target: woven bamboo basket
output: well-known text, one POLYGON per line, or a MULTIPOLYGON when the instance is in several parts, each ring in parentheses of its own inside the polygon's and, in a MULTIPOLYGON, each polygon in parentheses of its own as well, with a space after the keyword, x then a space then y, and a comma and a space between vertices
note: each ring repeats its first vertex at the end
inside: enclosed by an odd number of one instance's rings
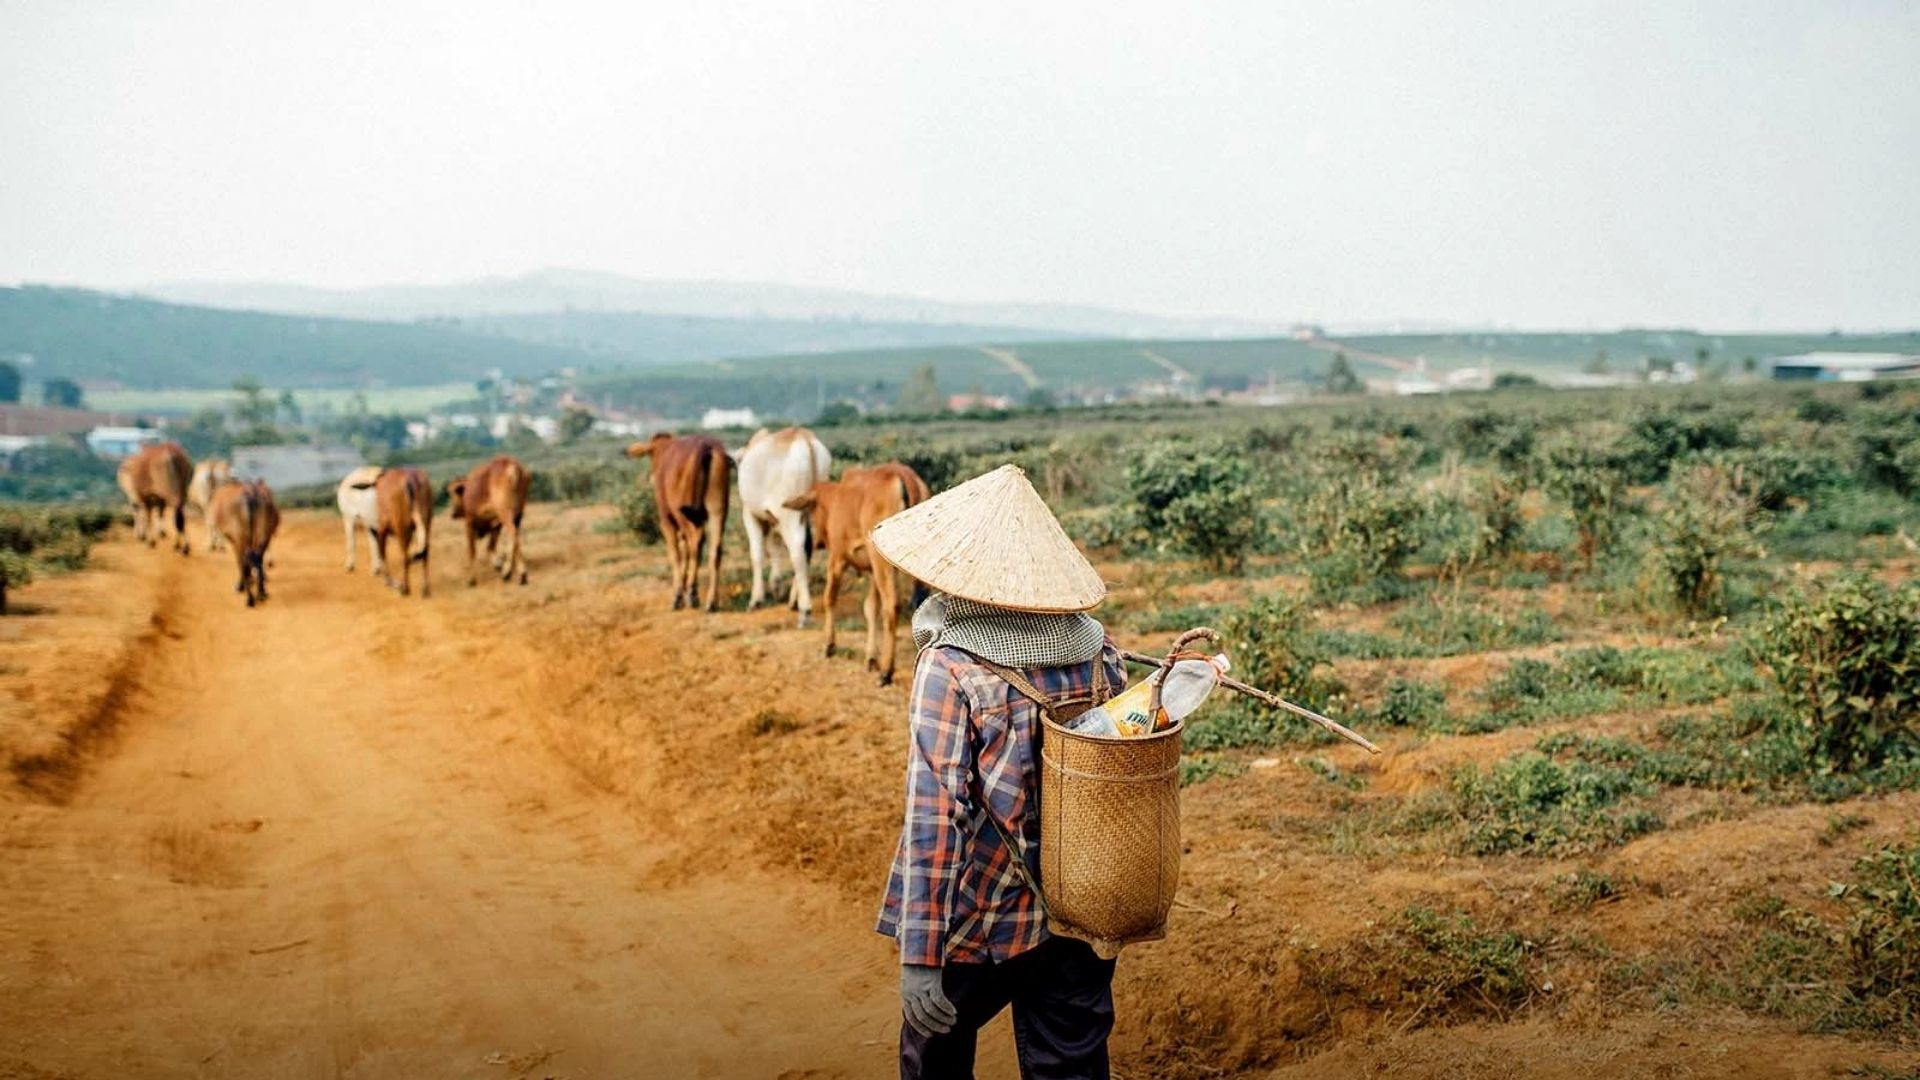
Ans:
POLYGON ((1123 945, 1162 938, 1179 880, 1181 846, 1179 800, 1180 727, 1141 738, 1118 739, 1083 735, 1048 721, 1042 738, 1040 876, 1050 931, 1089 942, 1102 958, 1113 958, 1123 945))
MULTIPOLYGON (((1041 819, 1040 882, 1052 932, 1087 941, 1102 958, 1113 958, 1124 945, 1163 938, 1179 881, 1181 850, 1179 784, 1182 724, 1142 738, 1116 738, 1082 734, 1047 719, 1043 724, 1040 770, 1041 819)), ((1198 655, 1183 650, 1195 640, 1220 638, 1216 630, 1197 628, 1177 637, 1156 676, 1164 676, 1178 660, 1198 655)), ((1160 713, 1158 685, 1152 692, 1149 716, 1160 713)))

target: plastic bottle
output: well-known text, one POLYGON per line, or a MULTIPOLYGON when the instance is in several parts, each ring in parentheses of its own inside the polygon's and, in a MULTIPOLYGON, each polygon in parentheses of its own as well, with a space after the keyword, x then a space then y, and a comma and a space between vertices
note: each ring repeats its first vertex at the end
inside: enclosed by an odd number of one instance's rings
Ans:
POLYGON ((1076 732, 1097 737, 1135 737, 1171 729, 1198 708, 1218 682, 1220 676, 1230 669, 1230 659, 1223 653, 1210 658, 1177 661, 1165 675, 1159 714, 1150 718, 1149 713, 1153 685, 1163 677, 1157 672, 1124 691, 1100 707, 1087 710, 1072 727, 1076 732))

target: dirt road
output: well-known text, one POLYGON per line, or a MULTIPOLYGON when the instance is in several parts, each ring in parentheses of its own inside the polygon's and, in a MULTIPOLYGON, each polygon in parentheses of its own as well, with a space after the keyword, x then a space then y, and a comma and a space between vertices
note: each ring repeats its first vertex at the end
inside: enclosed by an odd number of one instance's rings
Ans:
POLYGON ((563 1077, 874 1076, 890 1071, 895 1022, 892 956, 830 892, 736 867, 721 878, 661 871, 676 855, 615 799, 557 762, 535 735, 543 702, 528 650, 478 609, 506 590, 494 582, 469 592, 444 557, 432 602, 403 602, 338 567, 337 535, 323 518, 298 517, 278 547, 271 602, 254 612, 239 602, 228 561, 116 552, 131 575, 159 575, 154 626, 110 718, 118 733, 63 806, 0 802, 0 1076, 563 1077))
MULTIPOLYGON (((823 658, 819 631, 798 631, 784 608, 744 613, 745 563, 734 554, 722 613, 671 612, 662 554, 601 530, 607 508, 536 506, 529 524, 530 587, 464 586, 464 550, 442 518, 432 600, 403 600, 340 567, 336 519, 312 512, 290 514, 266 606, 246 610, 226 559, 150 552, 119 538, 96 550, 97 569, 36 582, 0 626, 0 782, 0 1080, 143 1077, 810 1078, 891 1076, 896 1023, 894 951, 868 928, 898 827, 905 687, 878 688, 857 658, 823 658)), ((1555 885, 1576 865, 1558 860, 1343 854, 1335 842, 1352 792, 1277 757, 1184 792, 1182 894, 1166 941, 1128 951, 1117 979, 1116 1074, 1128 1079, 1250 1077, 1817 1077, 1913 1068, 1909 1048, 1713 1009, 1667 1011, 1604 983, 1617 965, 1695 948, 1696 920, 1763 889, 1816 905, 1865 845, 1900 838, 1920 813, 1920 792, 1859 800, 1847 843, 1830 840, 1835 807, 1805 804, 1700 814, 1586 863, 1630 886, 1627 895, 1580 913, 1555 907, 1555 885), (1514 1020, 1436 1017, 1391 995, 1330 1002, 1305 979, 1301 961, 1360 940, 1409 904, 1464 905, 1551 942, 1603 942, 1605 947, 1557 947, 1542 975, 1560 988, 1514 1020)), ((1504 758, 1538 734, 1520 730, 1449 738, 1386 733, 1383 763, 1331 746, 1313 752, 1393 793, 1438 783, 1457 762, 1504 758)), ((982 1039, 982 1078, 1014 1076, 1005 1024, 982 1039)), ((1185 602, 1218 600, 1239 584, 1206 580, 1184 588, 1185 602)), ((1626 714, 1576 722, 1601 733, 1643 721, 1626 714)))

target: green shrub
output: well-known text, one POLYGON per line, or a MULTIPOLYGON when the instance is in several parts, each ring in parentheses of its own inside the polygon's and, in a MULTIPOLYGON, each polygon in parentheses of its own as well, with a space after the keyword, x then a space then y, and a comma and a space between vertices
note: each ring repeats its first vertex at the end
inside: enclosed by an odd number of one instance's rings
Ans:
POLYGON ((1895 590, 1863 576, 1849 576, 1820 591, 1788 597, 1757 632, 1754 649, 1767 666, 1785 704, 1798 716, 1812 757, 1824 768, 1844 772, 1879 765, 1897 755, 1911 752, 1920 734, 1915 711, 1920 690, 1920 589, 1910 584, 1895 590))
POLYGON ((1402 480, 1378 472, 1360 471, 1327 478, 1308 497, 1301 512, 1310 556, 1307 567, 1316 595, 1326 599, 1375 599, 1396 595, 1404 585, 1405 563, 1422 546, 1422 528, 1429 512, 1426 501, 1416 488, 1402 480))
POLYGON ((1584 567, 1590 569, 1596 556, 1608 548, 1614 536, 1625 487, 1625 477, 1617 461, 1582 444, 1568 443, 1551 449, 1543 465, 1543 484, 1548 493, 1567 506, 1574 524, 1577 540, 1576 553, 1584 567))
POLYGON ((1258 502, 1244 457, 1224 447, 1166 446, 1153 447, 1130 462, 1127 478, 1137 525, 1158 548, 1198 556, 1216 570, 1238 569, 1251 545, 1258 527, 1258 502))
MULTIPOLYGON (((1344 691, 1344 685, 1326 669, 1329 662, 1311 631, 1311 616, 1300 602, 1286 596, 1271 595, 1255 599, 1243 608, 1227 612, 1219 622, 1224 648, 1233 659, 1235 676, 1296 703, 1325 713, 1344 691)), ((1316 725, 1239 695, 1231 695, 1217 706, 1211 705, 1189 722, 1183 744, 1197 750, 1270 745, 1286 741, 1320 741, 1329 737, 1316 725)))
POLYGON ((1589 850, 1618 843, 1661 827, 1661 820, 1651 809, 1618 806, 1623 797, 1645 791, 1630 769, 1578 761, 1562 764, 1536 752, 1504 759, 1485 772, 1470 764, 1456 769, 1449 782, 1455 805, 1467 828, 1457 845, 1464 853, 1481 855, 1511 852, 1534 854, 1589 850))
POLYGON ((1844 933, 1851 973, 1845 990, 1862 1007, 1868 1027, 1911 1032, 1920 1026, 1920 843, 1882 847, 1855 863, 1853 880, 1830 891, 1846 900, 1852 912, 1844 933))
POLYGON ((25 557, 12 550, 0 549, 0 615, 7 611, 7 598, 9 589, 30 583, 32 579, 31 565, 25 557))
POLYGON ((1447 716, 1445 690, 1439 684, 1415 679, 1394 678, 1388 682, 1381 701, 1375 706, 1356 714, 1357 719, 1369 724, 1432 729, 1444 726, 1447 716))
POLYGON ((641 483, 629 485, 616 502, 620 522, 639 544, 650 545, 658 542, 663 538, 654 493, 650 484, 641 483))
POLYGON ((1669 597, 1681 612, 1700 619, 1725 613, 1726 603, 1722 567, 1728 557, 1751 557, 1762 553, 1754 533, 1763 524, 1754 500, 1748 495, 1742 470, 1737 466, 1706 463, 1689 466, 1668 483, 1660 509, 1651 520, 1652 544, 1647 554, 1669 597))

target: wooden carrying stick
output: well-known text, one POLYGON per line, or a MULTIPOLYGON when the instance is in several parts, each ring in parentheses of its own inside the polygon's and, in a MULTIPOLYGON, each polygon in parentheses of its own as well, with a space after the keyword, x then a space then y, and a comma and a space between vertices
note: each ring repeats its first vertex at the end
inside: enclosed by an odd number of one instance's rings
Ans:
MULTIPOLYGON (((1317 724, 1326 730, 1375 754, 1381 753, 1380 749, 1364 737, 1341 724, 1314 711, 1285 700, 1274 694, 1221 674, 1219 681, 1222 686, 1274 707, 1293 713, 1317 724)), ((1128 661, 1168 669, 1178 657, 1178 647, 1167 657, 1158 657, 1121 649, 1121 656, 1128 661)), ((1179 640, 1182 644, 1197 632, 1191 631, 1179 640)), ((1210 631, 1206 635, 1218 642, 1219 635, 1210 631)))

